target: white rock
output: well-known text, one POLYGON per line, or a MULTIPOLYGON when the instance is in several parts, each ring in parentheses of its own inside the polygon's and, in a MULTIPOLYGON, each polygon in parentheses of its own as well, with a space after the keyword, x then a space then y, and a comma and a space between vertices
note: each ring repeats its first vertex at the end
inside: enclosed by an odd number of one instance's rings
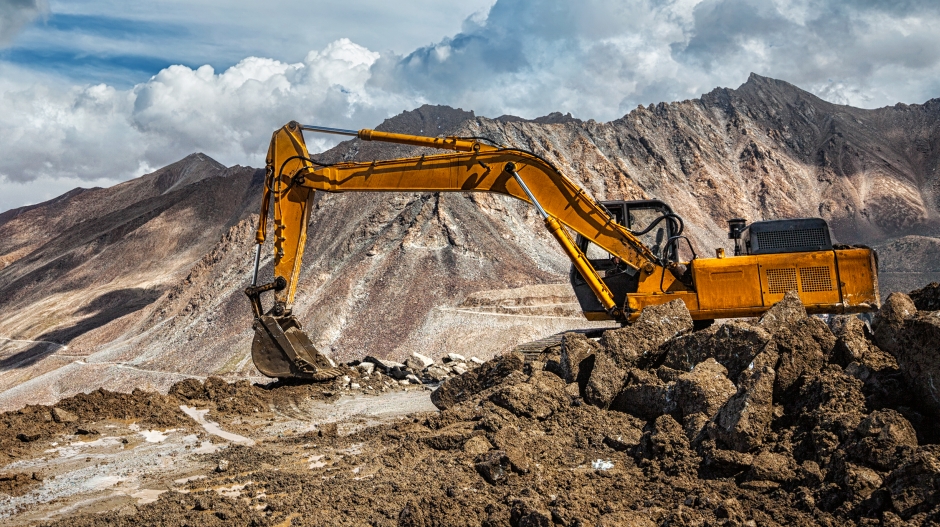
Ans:
POLYGON ((350 388, 355 390, 360 388, 360 384, 356 383, 351 383, 350 388))
POLYGON ((468 368, 462 363, 456 363, 452 368, 452 369, 457 375, 461 375, 467 372, 468 368))
POLYGON ((410 374, 406 376, 406 380, 407 380, 412 384, 422 384, 422 382, 417 376, 413 374, 410 374))
POLYGON ((448 358, 450 362, 466 362, 467 359, 463 356, 459 354, 453 353, 448 353, 447 358, 448 358))
POLYGON ((410 383, 411 382, 407 379, 403 379, 397 382, 401 385, 409 385, 410 383))
POLYGON ((361 362, 357 367, 362 374, 367 376, 373 374, 375 369, 375 365, 370 362, 361 362))
POLYGON ((420 362, 422 365, 420 369, 422 370, 432 365, 435 362, 430 357, 417 353, 412 353, 411 358, 412 358, 420 362))
POLYGON ((485 361, 474 356, 473 356, 468 360, 473 363, 479 365, 485 364, 484 363, 485 361))
POLYGON ((351 380, 349 376, 343 376, 342 378, 342 382, 344 386, 349 384, 351 381, 351 380))

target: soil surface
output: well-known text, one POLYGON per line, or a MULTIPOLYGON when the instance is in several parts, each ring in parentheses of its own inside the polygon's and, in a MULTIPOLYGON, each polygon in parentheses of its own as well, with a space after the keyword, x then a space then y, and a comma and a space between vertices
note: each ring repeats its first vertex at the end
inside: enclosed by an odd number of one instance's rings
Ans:
MULTIPOLYGON (((447 377, 436 388, 390 377, 406 375, 404 365, 372 363, 347 366, 347 375, 327 385, 251 384, 188 380, 175 384, 167 396, 141 391, 121 395, 102 390, 66 399, 51 407, 34 406, 3 414, 0 437, 8 458, 0 473, 0 515, 7 524, 41 523, 58 526, 139 525, 637 526, 672 525, 923 525, 940 523, 940 446, 932 382, 940 333, 940 312, 919 309, 908 295, 893 294, 869 325, 858 316, 811 317, 792 294, 758 320, 731 321, 696 332, 681 301, 647 309, 634 326, 607 332, 597 340, 573 332, 537 356, 503 355, 482 364, 460 363, 469 371, 447 377), (192 418, 192 408, 209 411, 200 423, 192 418)), ((417 361, 410 374, 425 377, 436 368, 417 361)))

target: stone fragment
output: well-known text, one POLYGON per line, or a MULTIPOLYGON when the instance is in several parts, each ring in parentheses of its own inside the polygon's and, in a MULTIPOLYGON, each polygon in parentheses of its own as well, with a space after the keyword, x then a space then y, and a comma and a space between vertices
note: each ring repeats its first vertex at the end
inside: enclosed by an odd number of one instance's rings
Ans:
POLYGON ((441 367, 436 365, 432 365, 423 373, 429 379, 434 382, 440 382, 444 380, 450 376, 450 372, 441 367))
POLYGON ((420 378, 413 374, 409 374, 404 378, 411 384, 423 384, 420 378))
POLYGON ((675 408, 674 388, 676 383, 666 383, 654 375, 643 369, 635 368, 627 372, 625 385, 621 392, 610 405, 610 409, 627 413, 645 420, 652 420, 664 414, 671 413, 675 408))
POLYGON ((711 326, 710 328, 673 339, 663 345, 660 350, 664 355, 664 366, 688 372, 697 364, 711 357, 728 369, 728 379, 735 380, 751 363, 757 355, 763 352, 775 350, 776 346, 770 334, 762 328, 740 321, 733 321, 728 323, 711 326))
POLYGON ((375 368, 375 364, 370 362, 363 362, 356 366, 357 368, 363 376, 371 376, 374 372, 375 368))
POLYGON ((796 385, 801 376, 816 373, 822 368, 825 363, 826 357, 830 356, 836 341, 829 328, 822 320, 814 317, 805 317, 787 326, 777 328, 774 338, 779 356, 779 360, 776 367, 775 394, 781 396, 796 385))
POLYGON ((415 372, 420 372, 434 363, 433 359, 424 355, 417 353, 413 353, 405 362, 405 366, 415 372))
POLYGON ((444 362, 466 362, 467 359, 462 355, 455 353, 448 353, 446 357, 444 358, 444 362))
POLYGON ((480 365, 484 364, 485 361, 475 356, 471 356, 469 360, 469 362, 474 363, 472 364, 480 365))
POLYGON ((586 384, 594 364, 595 354, 599 348, 598 343, 579 333, 566 333, 562 338, 562 342, 559 366, 564 380, 569 383, 576 382, 583 388, 586 384))
POLYGON ((729 398, 737 392, 733 383, 726 376, 727 370, 711 357, 695 366, 691 372, 681 375, 675 385, 675 395, 677 407, 682 416, 688 416, 699 412, 711 418, 729 398))
POLYGON ((830 361, 845 367, 853 361, 874 371, 890 368, 897 368, 897 363, 894 358, 877 347, 872 340, 873 336, 865 323, 857 316, 843 316, 835 316, 830 322, 830 327, 837 340, 836 341, 830 361))
POLYGON ((475 369, 459 376, 450 378, 441 383, 439 387, 431 393, 431 400, 433 404, 442 410, 464 401, 485 390, 500 384, 510 373, 523 370, 524 361, 519 354, 508 353, 497 357, 487 362, 475 369))
POLYGON ((713 425, 709 427, 709 435, 720 444, 740 452, 749 452, 760 446, 773 418, 773 392, 775 371, 767 365, 746 370, 741 376, 737 391, 722 407, 714 418, 713 425))
POLYGON ((462 375, 470 371, 464 363, 456 362, 452 362, 452 371, 458 375, 462 375))
POLYGON ((876 471, 866 467, 847 463, 844 470, 843 485, 850 493, 855 498, 866 498, 883 485, 883 480, 876 471))
POLYGON ((775 304, 759 318, 757 325, 774 335, 782 329, 790 326, 808 317, 797 291, 790 291, 785 294, 784 298, 775 304))
POLYGON ((624 383, 625 372, 618 364, 615 358, 609 355, 604 349, 596 353, 594 366, 584 390, 584 398, 586 402, 604 409, 608 408, 613 400, 620 392, 624 383))
POLYGON ((917 313, 917 309, 912 300, 905 294, 896 292, 890 294, 872 320, 872 328, 874 341, 878 347, 896 357, 902 349, 902 344, 898 339, 904 331, 904 321, 917 313))
POLYGON ((375 368, 384 373, 389 372, 394 369, 398 369, 400 370, 405 368, 404 364, 394 361, 379 359, 372 356, 368 356, 362 361, 374 364, 375 368))
POLYGON ((693 322, 685 303, 681 300, 675 300, 665 304, 650 306, 644 309, 635 322, 622 328, 604 332, 600 344, 621 368, 633 367, 640 358, 655 352, 664 343, 678 334, 692 330, 693 322))
POLYGON ((79 417, 71 412, 57 407, 53 407, 51 412, 53 420, 58 423, 71 423, 79 421, 79 417))

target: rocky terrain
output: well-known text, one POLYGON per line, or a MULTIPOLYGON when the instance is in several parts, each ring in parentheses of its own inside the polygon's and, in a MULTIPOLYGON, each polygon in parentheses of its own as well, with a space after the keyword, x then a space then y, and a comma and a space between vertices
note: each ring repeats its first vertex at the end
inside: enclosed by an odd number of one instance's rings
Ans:
POLYGON ((184 380, 164 394, 139 390, 127 395, 102 390, 0 415, 0 436, 5 458, 0 474, 0 516, 8 525, 398 525, 574 526, 733 525, 931 525, 940 522, 939 397, 932 379, 940 373, 936 356, 940 333, 940 283, 910 293, 891 295, 869 325, 859 316, 808 317, 796 295, 789 295, 759 319, 732 321, 696 332, 681 301, 648 309, 634 326, 604 332, 598 340, 572 332, 528 362, 512 352, 485 362, 451 355, 444 364, 416 354, 401 365, 372 357, 345 365, 347 375, 327 385, 184 380))
MULTIPOLYGON (((180 379, 213 376, 252 379, 257 375, 249 358, 250 312, 242 291, 248 279, 260 185, 259 171, 243 167, 225 168, 199 153, 156 172, 108 189, 78 189, 49 202, 0 213, 0 409, 16 409, 27 403, 45 403, 102 385, 128 392, 138 385, 164 391, 180 379)), ((831 104, 786 83, 754 75, 738 89, 719 88, 698 99, 638 108, 617 121, 601 123, 555 114, 531 121, 509 116, 490 119, 452 108, 425 106, 387 120, 379 129, 419 134, 483 136, 545 156, 599 199, 661 198, 683 216, 700 255, 727 245, 726 219, 824 216, 839 242, 875 245, 881 254, 883 296, 940 278, 937 260, 940 139, 940 101, 867 110, 831 104)), ((322 195, 314 212, 295 311, 317 345, 344 362, 370 355, 400 361, 415 351, 439 359, 451 352, 490 358, 522 342, 589 325, 580 318, 566 282, 568 265, 531 209, 499 196, 425 193, 386 195, 322 195)), ((421 149, 352 140, 320 155, 323 161, 375 159, 417 154, 421 149)), ((261 275, 271 276, 268 257, 261 275)))

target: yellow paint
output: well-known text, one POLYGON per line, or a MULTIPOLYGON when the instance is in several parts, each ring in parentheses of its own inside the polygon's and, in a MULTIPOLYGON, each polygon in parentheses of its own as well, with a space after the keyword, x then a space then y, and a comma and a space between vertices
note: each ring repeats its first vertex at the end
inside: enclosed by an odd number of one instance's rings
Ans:
POLYGON ((596 201, 548 162, 528 152, 485 144, 472 139, 426 137, 365 130, 358 131, 359 139, 389 142, 447 150, 451 153, 369 162, 341 163, 325 167, 310 162, 300 127, 294 121, 274 133, 267 157, 267 173, 257 237, 259 244, 266 238, 265 224, 270 213, 274 220, 275 275, 287 278, 288 288, 275 294, 289 309, 295 296, 311 204, 315 191, 338 192, 358 191, 379 192, 494 192, 529 202, 529 198, 506 169, 510 162, 547 214, 545 225, 607 311, 584 313, 589 320, 636 318, 644 307, 682 299, 695 320, 759 315, 791 289, 797 290, 810 313, 842 313, 866 311, 878 306, 877 272, 870 249, 861 249, 728 257, 721 248, 715 252, 717 258, 700 258, 688 263, 692 273, 692 287, 678 280, 628 229, 616 223, 596 201), (637 293, 628 294, 623 316, 609 289, 568 234, 567 228, 582 235, 640 273, 637 293))

